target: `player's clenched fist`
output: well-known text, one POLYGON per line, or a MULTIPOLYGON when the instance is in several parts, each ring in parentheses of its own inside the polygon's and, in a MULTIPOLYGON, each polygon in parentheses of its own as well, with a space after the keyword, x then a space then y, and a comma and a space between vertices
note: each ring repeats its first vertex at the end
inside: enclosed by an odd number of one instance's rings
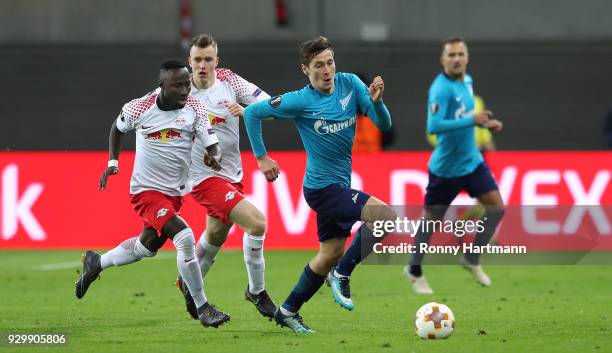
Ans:
POLYGON ((371 84, 368 89, 369 94, 373 102, 377 102, 382 98, 384 90, 384 82, 381 76, 376 76, 371 84))
POLYGON ((108 177, 112 175, 118 174, 118 167, 113 166, 109 166, 103 173, 100 179, 99 186, 99 190, 101 191, 105 189, 107 182, 108 177))
POLYGON ((244 109, 240 104, 236 103, 232 103, 230 104, 226 104, 226 107, 230 113, 231 114, 234 116, 239 117, 243 117, 244 113, 244 109))
POLYGON ((280 172, 280 169, 276 161, 270 158, 266 155, 263 156, 256 159, 260 170, 265 176, 268 181, 271 182, 275 181, 277 179, 280 172))
POLYGON ((484 125, 487 121, 493 117, 493 113, 490 111, 486 110, 481 112, 474 114, 474 124, 477 125, 484 125))

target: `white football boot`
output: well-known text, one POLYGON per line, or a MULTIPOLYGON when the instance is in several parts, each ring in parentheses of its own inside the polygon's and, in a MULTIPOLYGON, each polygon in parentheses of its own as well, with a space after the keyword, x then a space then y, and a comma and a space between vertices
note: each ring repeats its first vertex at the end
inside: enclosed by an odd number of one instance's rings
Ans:
POLYGON ((481 265, 473 265, 468 262, 464 257, 460 257, 459 261, 463 268, 472 274, 475 280, 480 284, 486 287, 491 286, 492 282, 488 275, 484 271, 481 265))
POLYGON ((413 290, 416 294, 433 294, 433 291, 426 280, 424 275, 419 277, 413 276, 409 271, 411 266, 405 266, 403 272, 404 275, 411 285, 413 290))

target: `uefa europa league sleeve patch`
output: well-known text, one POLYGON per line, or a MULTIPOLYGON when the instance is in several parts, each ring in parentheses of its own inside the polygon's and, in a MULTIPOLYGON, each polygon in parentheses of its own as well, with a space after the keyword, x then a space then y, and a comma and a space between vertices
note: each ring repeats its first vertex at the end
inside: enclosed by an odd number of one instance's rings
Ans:
POLYGON ((439 110, 439 105, 436 103, 432 103, 430 107, 430 111, 432 114, 436 114, 439 110))
POLYGON ((272 107, 276 107, 280 106, 282 98, 281 96, 276 96, 272 98, 271 98, 269 102, 269 103, 272 107))

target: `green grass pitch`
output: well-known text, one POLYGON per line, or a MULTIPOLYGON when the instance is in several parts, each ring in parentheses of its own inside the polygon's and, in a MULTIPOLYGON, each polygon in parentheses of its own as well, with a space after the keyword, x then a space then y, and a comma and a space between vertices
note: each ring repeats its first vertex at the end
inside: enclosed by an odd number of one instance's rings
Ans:
MULTIPOLYGON (((206 280, 205 287, 209 300, 232 315, 231 321, 219 329, 205 328, 187 316, 181 296, 173 284, 177 272, 173 251, 163 251, 155 258, 103 272, 101 280, 95 281, 83 300, 77 300, 73 292, 81 251, 1 251, 0 259, 0 333, 25 332, 64 332, 69 334, 69 343, 64 346, 35 346, 17 347, 4 344, 0 346, 2 352, 212 352, 497 352, 612 352, 612 266, 488 266, 493 285, 489 288, 479 287, 464 270, 457 266, 431 266, 425 268, 428 279, 435 292, 432 296, 415 296, 401 274, 402 266, 362 266, 357 268, 351 281, 356 310, 348 313, 333 302, 329 289, 325 286, 300 310, 305 322, 318 333, 310 336, 299 336, 262 318, 251 304, 244 300, 243 294, 247 281, 241 252, 229 251, 221 253, 206 280), (458 326, 448 340, 428 341, 419 339, 413 332, 414 315, 419 306, 431 300, 447 304, 455 314, 458 326)), ((267 290, 278 304, 284 300, 313 252, 267 251, 267 290)))

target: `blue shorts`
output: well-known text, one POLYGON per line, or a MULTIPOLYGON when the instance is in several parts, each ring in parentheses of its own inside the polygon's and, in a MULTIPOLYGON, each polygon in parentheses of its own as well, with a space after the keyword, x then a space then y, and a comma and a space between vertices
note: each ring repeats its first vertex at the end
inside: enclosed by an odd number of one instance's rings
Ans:
POLYGON ((318 237, 320 242, 333 238, 344 237, 349 237, 351 228, 361 217, 361 212, 370 195, 361 191, 352 189, 338 184, 332 184, 321 189, 315 189, 303 188, 304 192, 304 197, 309 207, 317 213, 317 219, 318 237))
POLYGON ((429 172, 429 182, 426 190, 425 201, 425 205, 450 205, 454 198, 458 195, 461 190, 465 189, 471 197, 477 197, 493 190, 498 190, 497 184, 488 166, 483 162, 471 173, 461 177, 445 178, 441 177, 429 172))

